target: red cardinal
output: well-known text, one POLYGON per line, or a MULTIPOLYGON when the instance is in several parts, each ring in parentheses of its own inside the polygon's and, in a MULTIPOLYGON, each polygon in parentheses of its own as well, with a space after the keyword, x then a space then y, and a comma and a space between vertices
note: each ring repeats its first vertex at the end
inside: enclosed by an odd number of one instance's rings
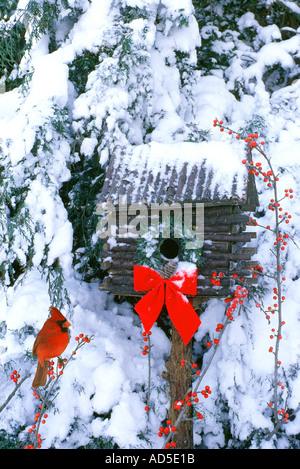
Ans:
POLYGON ((50 306, 50 312, 51 316, 44 324, 44 325, 38 334, 34 343, 32 352, 34 357, 38 356, 38 364, 36 373, 32 385, 33 388, 37 388, 40 386, 45 386, 47 379, 47 373, 48 367, 46 362, 50 361, 52 358, 60 356, 66 348, 69 342, 69 336, 68 329, 71 325, 57 308, 50 306))

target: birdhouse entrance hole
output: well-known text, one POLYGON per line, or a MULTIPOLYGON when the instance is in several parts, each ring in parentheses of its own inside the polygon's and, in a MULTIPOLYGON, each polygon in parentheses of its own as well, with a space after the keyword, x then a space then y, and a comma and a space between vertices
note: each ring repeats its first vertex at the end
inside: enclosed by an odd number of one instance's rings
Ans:
POLYGON ((174 259, 178 256, 179 250, 179 245, 177 241, 173 239, 169 238, 164 240, 163 240, 160 246, 160 254, 164 256, 165 258, 170 259, 174 259))

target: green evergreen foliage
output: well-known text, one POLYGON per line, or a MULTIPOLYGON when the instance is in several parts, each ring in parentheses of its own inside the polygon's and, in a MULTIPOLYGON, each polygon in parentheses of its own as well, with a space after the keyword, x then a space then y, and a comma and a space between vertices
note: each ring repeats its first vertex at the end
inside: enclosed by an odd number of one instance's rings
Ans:
POLYGON ((0 77, 6 74, 9 75, 14 69, 17 63, 19 64, 23 56, 25 49, 25 28, 22 23, 8 24, 1 20, 0 25, 0 77))
POLYGON ((77 7, 70 8, 68 0, 57 0, 53 1, 45 0, 29 0, 25 9, 17 9, 17 1, 3 2, 0 6, 0 77, 6 78, 6 90, 9 91, 25 83, 30 76, 29 71, 20 73, 19 66, 22 59, 26 53, 30 54, 31 49, 34 43, 40 39, 43 35, 49 35, 49 52, 55 51, 58 47, 60 43, 56 36, 57 24, 59 23, 76 22, 83 10, 77 7), (63 9, 67 9, 67 13, 60 19, 60 14, 63 9))
POLYGON ((20 442, 15 434, 10 434, 5 431, 6 430, 0 429, 0 449, 16 449, 20 448, 20 442))
POLYGON ((74 60, 70 65, 69 70, 69 77, 74 86, 76 91, 79 95, 84 92, 89 74, 94 70, 96 66, 99 62, 99 54, 88 51, 84 51, 81 56, 77 56, 74 60))
POLYGON ((64 184, 60 192, 68 211, 68 215, 73 227, 74 233, 73 243, 74 263, 77 271, 88 281, 94 278, 103 278, 103 272, 100 267, 100 257, 102 242, 95 234, 98 221, 98 217, 96 211, 97 198, 101 190, 103 182, 104 174, 103 168, 99 164, 99 156, 95 152, 92 157, 87 160, 84 156, 80 156, 80 161, 73 164, 72 178, 64 184))
POLYGON ((0 242, 4 252, 1 257, 0 268, 0 282, 6 285, 12 285, 22 272, 23 273, 30 264, 33 253, 32 237, 33 233, 32 220, 28 209, 25 205, 25 201, 28 190, 26 186, 18 186, 11 173, 11 166, 5 162, 3 156, 0 160, 2 160, 0 179, 0 208, 0 242), (22 257, 20 257, 20 250, 22 250, 22 257))
MULTIPOLYGON (((216 2, 192 0, 202 40, 201 46, 198 50, 198 66, 204 75, 208 75, 212 73, 223 76, 227 82, 230 77, 230 65, 240 59, 242 68, 246 68, 256 61, 254 53, 258 51, 262 45, 262 40, 258 38, 257 27, 277 26, 285 39, 296 34, 296 30, 299 24, 300 16, 294 9, 285 2, 278 1, 254 0, 246 1, 224 0, 216 2), (247 13, 253 15, 254 21, 247 26, 241 28, 239 21, 241 17, 247 13)), ((267 91, 272 92, 277 88, 285 86, 300 75, 286 68, 275 62, 274 65, 266 66, 263 78, 267 91)), ((231 91, 238 100, 243 93, 249 93, 249 88, 242 78, 236 81, 231 91)))
POLYGON ((0 19, 9 17, 13 11, 17 8, 18 0, 1 0, 0 3, 0 17, 2 18, 0 19))

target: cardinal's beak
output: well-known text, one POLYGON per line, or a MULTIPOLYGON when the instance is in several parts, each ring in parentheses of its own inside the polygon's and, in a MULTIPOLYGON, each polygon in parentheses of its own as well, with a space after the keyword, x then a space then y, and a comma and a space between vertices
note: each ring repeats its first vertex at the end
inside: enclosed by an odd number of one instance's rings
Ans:
POLYGON ((62 327, 67 328, 65 327, 70 327, 71 325, 67 320, 63 323, 62 327))

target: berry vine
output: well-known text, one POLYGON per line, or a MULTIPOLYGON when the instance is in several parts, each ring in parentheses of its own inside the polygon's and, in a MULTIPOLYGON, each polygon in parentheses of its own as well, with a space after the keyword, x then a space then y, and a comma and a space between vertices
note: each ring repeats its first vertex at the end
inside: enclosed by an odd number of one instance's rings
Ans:
POLYGON ((271 315, 275 316, 276 326, 271 328, 270 339, 276 342, 267 350, 274 355, 273 389, 273 398, 269 405, 273 412, 273 429, 267 437, 267 441, 271 439, 273 435, 277 433, 282 423, 287 421, 290 416, 285 410, 286 405, 283 401, 283 392, 279 393, 279 388, 282 392, 286 387, 282 385, 282 378, 280 378, 280 368, 282 364, 279 356, 280 346, 283 332, 282 330, 285 323, 283 319, 283 304, 285 300, 283 293, 283 283, 287 279, 284 275, 284 262, 283 253, 287 246, 289 240, 293 240, 289 234, 284 231, 283 226, 289 224, 292 217, 291 214, 282 207, 282 201, 294 198, 293 189, 287 187, 282 194, 279 194, 278 181, 279 183, 279 174, 274 170, 271 159, 266 153, 264 148, 265 142, 259 138, 258 132, 250 133, 246 136, 241 137, 237 132, 224 125, 224 122, 215 119, 213 123, 213 127, 219 127, 221 132, 228 131, 228 134, 234 136, 238 139, 243 138, 248 147, 252 159, 243 159, 242 162, 248 168, 248 172, 256 177, 261 177, 266 185, 266 190, 270 190, 272 193, 267 209, 274 213, 274 219, 273 228, 269 225, 265 226, 250 218, 250 225, 258 226, 264 230, 272 232, 274 236, 273 247, 271 250, 275 259, 274 272, 266 273, 262 267, 258 264, 253 270, 252 277, 262 276, 268 277, 273 280, 274 284, 273 291, 273 305, 269 305, 266 310, 258 301, 256 305, 264 313, 269 325, 271 325, 272 319, 271 315), (267 167, 263 169, 263 164, 260 160, 254 163, 255 152, 261 156, 267 167))
POLYGON ((11 373, 10 379, 15 383, 15 387, 14 389, 9 395, 5 401, 0 407, 0 413, 1 413, 15 395, 18 390, 26 379, 29 378, 29 374, 25 374, 19 382, 20 376, 20 372, 16 371, 18 370, 13 370, 12 375, 11 373))

